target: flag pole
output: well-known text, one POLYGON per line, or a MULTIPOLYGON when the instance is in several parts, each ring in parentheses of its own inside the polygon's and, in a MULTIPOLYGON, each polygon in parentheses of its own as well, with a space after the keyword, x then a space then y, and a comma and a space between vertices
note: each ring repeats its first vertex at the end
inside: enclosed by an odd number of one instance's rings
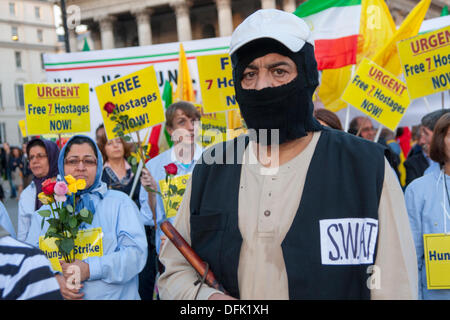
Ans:
MULTIPOLYGON (((347 132, 348 132, 349 127, 350 115, 350 108, 351 108, 350 104, 347 104, 347 107, 345 121, 344 131, 347 132)), ((355 65, 352 65, 351 69, 351 73, 350 82, 353 77, 355 72, 355 65)))

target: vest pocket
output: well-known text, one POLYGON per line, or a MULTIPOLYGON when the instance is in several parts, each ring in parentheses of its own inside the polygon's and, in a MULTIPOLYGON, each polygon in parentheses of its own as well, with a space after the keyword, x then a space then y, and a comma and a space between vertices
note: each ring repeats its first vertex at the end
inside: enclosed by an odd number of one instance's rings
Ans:
POLYGON ((207 214, 212 211, 204 210, 206 215, 198 215, 192 214, 190 218, 191 230, 191 239, 192 247, 202 260, 208 263, 211 269, 216 276, 219 280, 221 276, 221 266, 220 259, 222 251, 224 229, 226 224, 226 215, 221 213, 207 214))

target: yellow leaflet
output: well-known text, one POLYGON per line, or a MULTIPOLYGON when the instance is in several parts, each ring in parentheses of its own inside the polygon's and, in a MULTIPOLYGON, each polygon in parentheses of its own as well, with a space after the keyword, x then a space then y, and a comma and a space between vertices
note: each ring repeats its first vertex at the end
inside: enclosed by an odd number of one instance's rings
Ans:
MULTIPOLYGON (((167 200, 169 187, 168 183, 166 183, 165 178, 159 181, 160 190, 163 196, 162 198, 167 219, 168 218, 176 216, 178 209, 183 197, 179 195, 175 195, 170 197, 171 203, 178 203, 176 209, 172 208, 168 208, 167 204, 167 200)), ((172 178, 171 184, 176 186, 178 190, 187 188, 186 187, 187 182, 190 177, 190 174, 185 174, 187 175, 177 176, 172 178)))
MULTIPOLYGON (((79 231, 75 240, 75 258, 79 260, 83 260, 89 257, 99 257, 103 256, 103 246, 102 242, 103 234, 101 228, 92 228, 94 229, 81 230, 79 231)), ((44 239, 44 236, 39 236, 39 247, 46 255, 55 271, 61 271, 61 267, 58 260, 64 260, 55 243, 56 238, 50 238, 44 239)))
POLYGON ((450 289, 450 235, 446 234, 423 234, 424 244, 424 254, 427 278, 427 289, 450 289))
POLYGON ((85 83, 80 84, 24 84, 24 90, 25 110, 27 135, 57 134, 62 133, 75 133, 90 132, 89 84, 85 83))

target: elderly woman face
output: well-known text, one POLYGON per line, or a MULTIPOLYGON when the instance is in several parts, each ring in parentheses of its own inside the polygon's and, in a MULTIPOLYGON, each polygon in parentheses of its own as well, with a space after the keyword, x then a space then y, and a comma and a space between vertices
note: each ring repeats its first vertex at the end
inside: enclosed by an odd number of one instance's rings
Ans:
POLYGON ((95 152, 90 144, 86 143, 80 144, 72 144, 64 160, 64 175, 71 175, 77 179, 84 179, 86 182, 86 188, 92 186, 95 180, 97 168, 97 159, 95 155, 95 152))
POLYGON ((29 160, 30 168, 32 172, 35 177, 40 178, 44 177, 48 174, 49 170, 49 163, 47 153, 45 148, 39 145, 34 145, 36 146, 31 147, 29 151, 29 160))

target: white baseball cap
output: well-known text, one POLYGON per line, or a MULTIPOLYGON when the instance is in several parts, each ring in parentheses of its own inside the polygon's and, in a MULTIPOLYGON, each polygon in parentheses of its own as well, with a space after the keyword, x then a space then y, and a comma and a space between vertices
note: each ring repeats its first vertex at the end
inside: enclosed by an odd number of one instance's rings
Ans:
POLYGON ((271 38, 280 42, 293 52, 298 52, 303 46, 307 42, 314 44, 310 37, 311 33, 309 28, 304 20, 291 13, 275 9, 261 9, 252 14, 248 17, 236 28, 231 37, 231 41, 229 53, 231 55, 238 49, 251 41, 262 38, 271 38))

